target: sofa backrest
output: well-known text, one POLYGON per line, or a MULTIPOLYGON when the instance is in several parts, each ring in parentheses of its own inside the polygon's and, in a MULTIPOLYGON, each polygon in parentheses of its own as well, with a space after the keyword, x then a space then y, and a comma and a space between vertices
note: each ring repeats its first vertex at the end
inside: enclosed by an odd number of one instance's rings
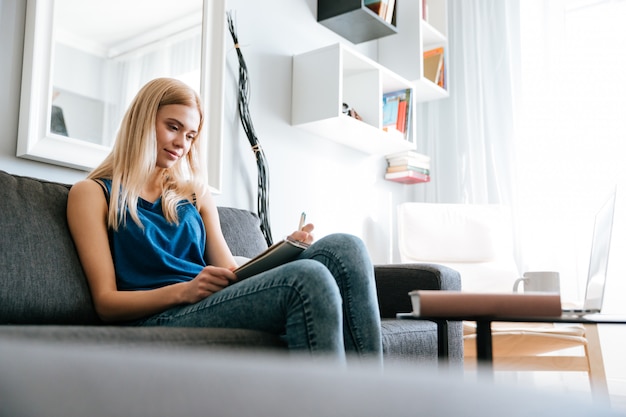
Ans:
POLYGON ((249 211, 235 208, 225 207, 218 207, 218 210, 222 232, 233 255, 249 258, 254 257, 267 248, 266 242, 260 227, 260 222, 259 218, 256 214, 249 211))
POLYGON ((46 324, 50 323, 69 324, 86 324, 98 322, 92 303, 88 287, 68 229, 65 214, 69 186, 56 183, 15 176, 0 171, 0 228, 1 232, 0 243, 0 323, 46 324))
MULTIPOLYGON (((13 175, 0 170, 0 324, 96 324, 100 322, 95 313, 88 286, 67 225, 66 216, 66 204, 69 185, 13 175)), ((218 207, 223 232, 234 255, 252 257, 266 248, 258 217, 249 211, 231 208, 218 207)))

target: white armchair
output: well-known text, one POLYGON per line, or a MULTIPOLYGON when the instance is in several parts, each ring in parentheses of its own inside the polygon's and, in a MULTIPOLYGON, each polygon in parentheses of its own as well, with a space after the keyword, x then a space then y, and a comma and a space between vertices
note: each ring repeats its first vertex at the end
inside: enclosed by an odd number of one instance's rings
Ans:
POLYGON ((463 290, 482 292, 511 292, 515 279, 520 276, 513 254, 513 231, 510 212, 507 206, 497 205, 406 203, 398 207, 398 240, 400 257, 402 263, 419 262, 439 263, 452 268, 461 273, 463 290))

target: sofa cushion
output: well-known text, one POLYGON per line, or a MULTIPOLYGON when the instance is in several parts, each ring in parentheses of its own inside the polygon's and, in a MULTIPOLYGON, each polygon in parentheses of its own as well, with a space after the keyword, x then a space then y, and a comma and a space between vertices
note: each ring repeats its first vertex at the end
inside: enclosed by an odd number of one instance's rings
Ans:
POLYGON ((125 349, 131 347, 155 348, 172 347, 228 347, 229 350, 254 348, 259 349, 284 350, 286 346, 279 336, 260 331, 244 329, 162 327, 158 326, 141 327, 106 325, 99 326, 85 325, 70 326, 62 325, 8 325, 0 327, 0 339, 5 341, 10 340, 16 340, 51 343, 58 342, 67 343, 71 342, 96 344, 101 347, 108 346, 115 348, 125 349))
POLYGON ((2 235, 0 242, 0 323, 77 324, 93 324, 99 322, 94 310, 86 280, 68 229, 66 219, 66 203, 69 187, 61 184, 11 175, 0 171, 0 228, 2 235))
POLYGON ((265 240, 260 228, 260 221, 257 215, 249 211, 241 209, 226 207, 218 207, 218 211, 222 230, 227 243, 233 255, 241 257, 252 258, 267 248, 265 240))
MULTIPOLYGON (((396 361, 413 361, 417 363, 425 363, 436 364, 438 355, 437 324, 427 320, 411 320, 383 319, 381 323, 382 331, 383 350, 386 364, 396 361)), ((448 322, 448 352, 450 364, 463 364, 462 326, 460 322, 448 322)))

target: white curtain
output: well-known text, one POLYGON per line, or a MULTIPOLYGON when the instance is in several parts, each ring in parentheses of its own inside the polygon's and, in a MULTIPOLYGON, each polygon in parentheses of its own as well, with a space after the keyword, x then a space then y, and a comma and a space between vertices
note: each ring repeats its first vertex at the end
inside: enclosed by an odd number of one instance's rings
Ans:
POLYGON ((501 203, 512 204, 514 198, 512 184, 514 180, 514 140, 515 93, 518 88, 519 48, 519 0, 454 0, 448 2, 449 78, 450 98, 419 105, 417 109, 417 149, 431 157, 432 183, 412 187, 415 201, 449 203, 501 203))

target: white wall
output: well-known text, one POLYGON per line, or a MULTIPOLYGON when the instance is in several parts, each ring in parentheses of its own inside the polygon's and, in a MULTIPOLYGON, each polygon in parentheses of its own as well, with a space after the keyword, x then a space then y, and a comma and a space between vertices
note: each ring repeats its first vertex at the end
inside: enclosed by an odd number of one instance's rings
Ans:
MULTIPOLYGON (((313 135, 290 125, 291 111, 291 56, 341 41, 350 43, 316 22, 316 0, 273 0, 269 8, 266 3, 247 0, 228 0, 228 8, 235 13, 238 38, 248 67, 251 84, 250 111, 255 128, 268 160, 270 175, 270 220, 275 241, 291 232, 296 226, 300 213, 306 210, 309 220, 315 223, 317 238, 338 231, 352 233, 364 238, 374 261, 379 263, 392 262, 392 243, 395 239, 394 220, 395 207, 405 199, 413 185, 402 185, 382 180, 386 161, 381 157, 373 157, 313 135)), ((0 0, 0 50, 4 51, 0 71, 0 121, 4 135, 0 141, 0 169, 13 173, 72 183, 84 177, 84 172, 26 160, 15 157, 18 119, 25 10, 25 0, 0 0)), ((229 37, 227 43, 225 119, 223 167, 223 192, 216 197, 217 204, 256 210, 256 164, 247 139, 240 126, 236 103, 238 63, 229 37)), ((376 56, 376 42, 369 42, 354 47, 370 56, 376 56)))

